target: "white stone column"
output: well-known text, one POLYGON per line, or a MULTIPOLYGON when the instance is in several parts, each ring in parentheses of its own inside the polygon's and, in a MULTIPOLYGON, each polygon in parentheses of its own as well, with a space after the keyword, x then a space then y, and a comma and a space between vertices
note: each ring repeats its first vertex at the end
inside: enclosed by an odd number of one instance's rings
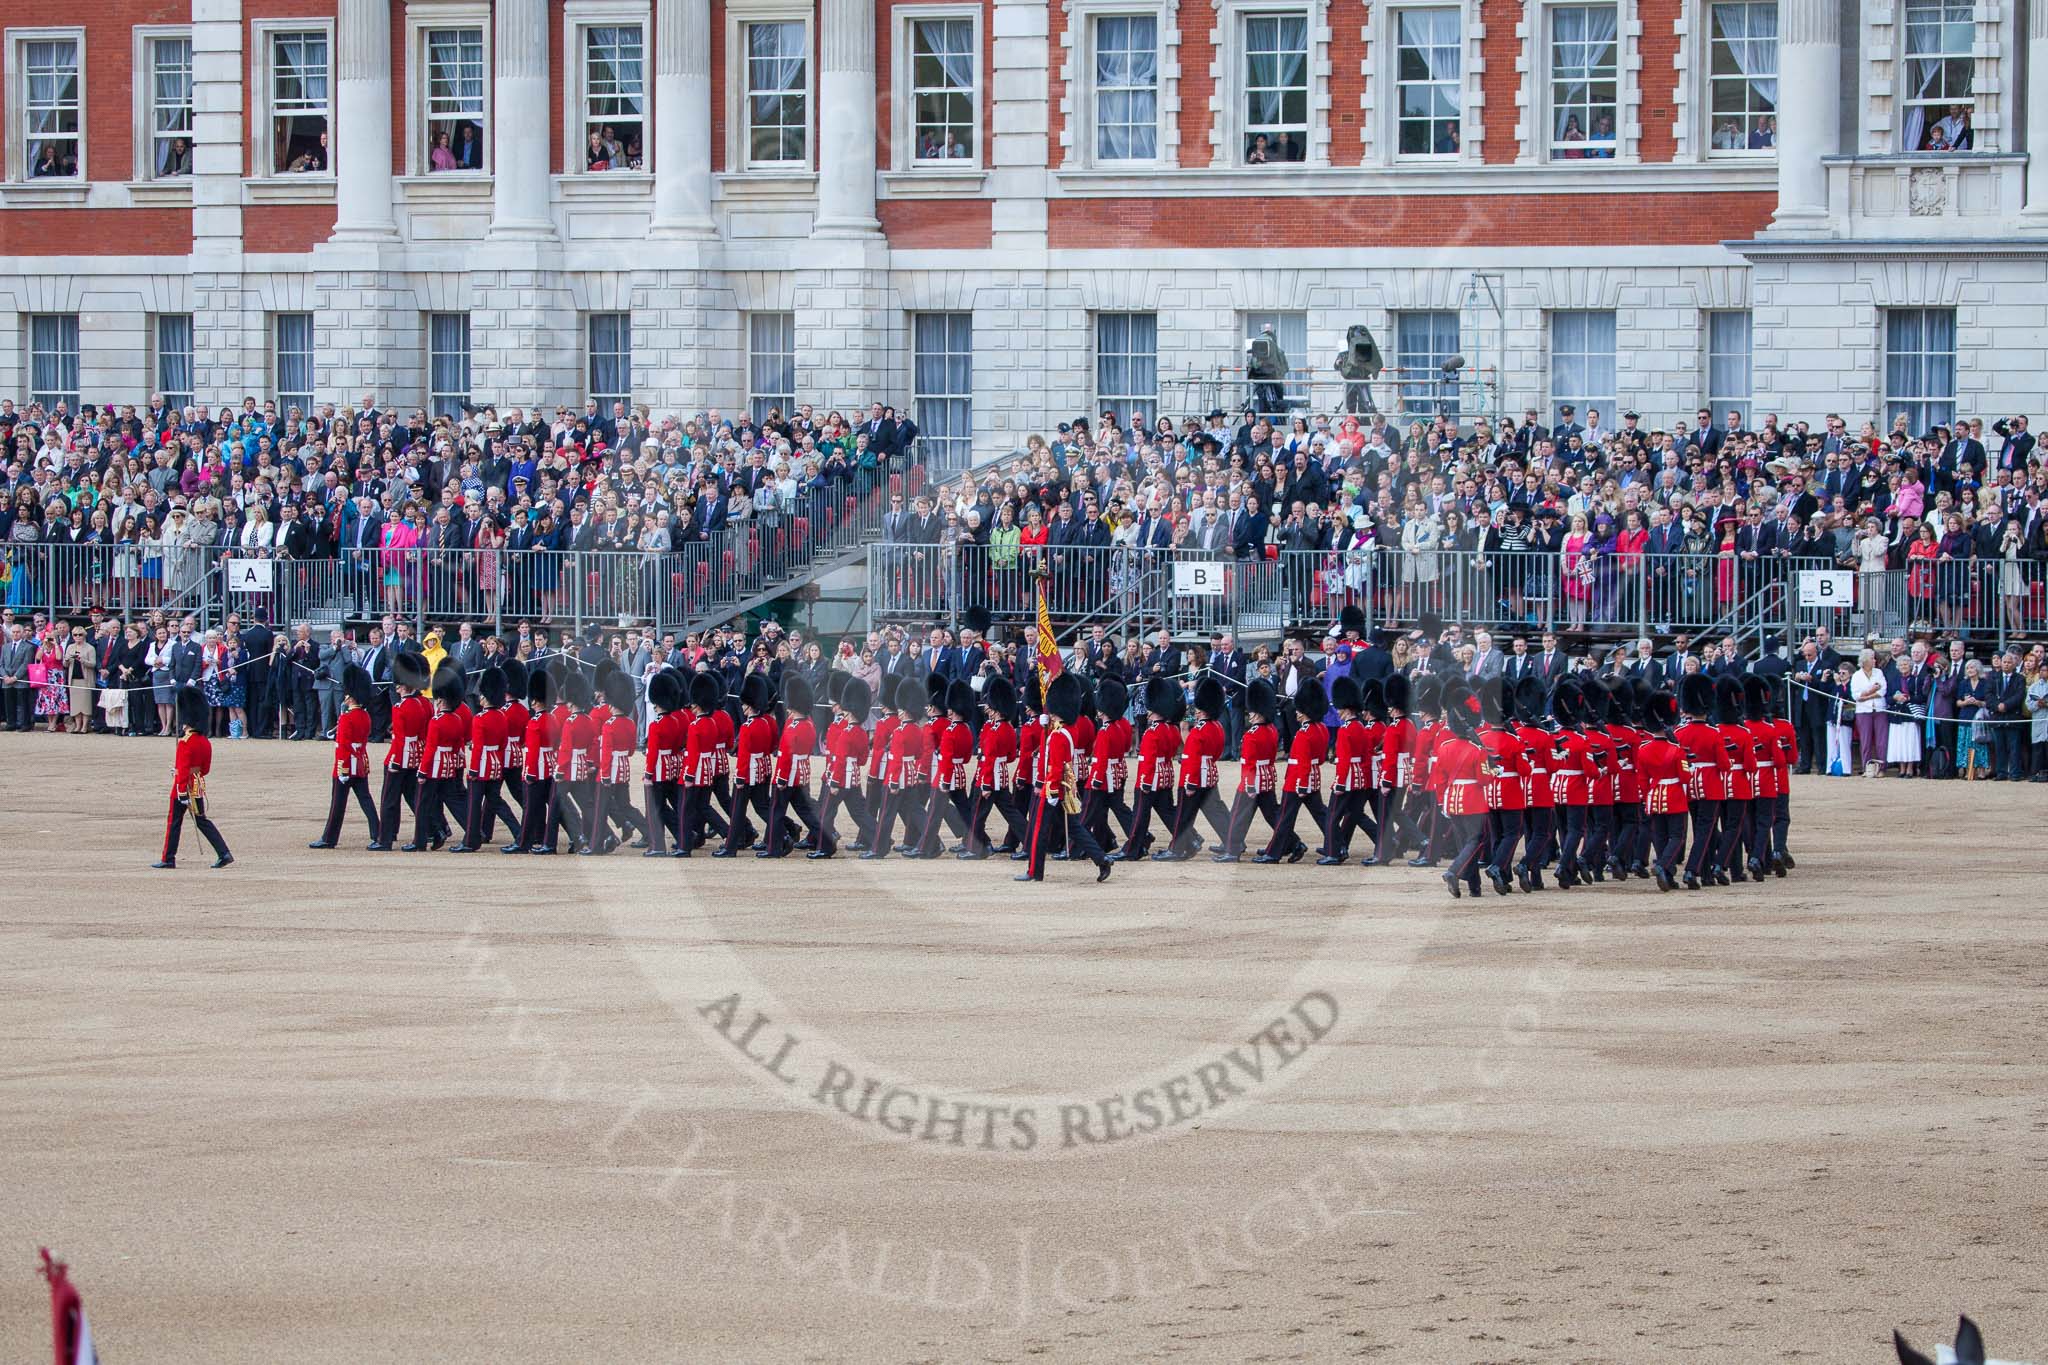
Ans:
POLYGON ((874 0, 820 0, 820 69, 814 122, 818 130, 818 210, 815 228, 822 235, 873 235, 880 232, 876 212, 876 69, 874 0))
POLYGON ((1781 0, 1780 13, 1777 142, 1779 199, 1771 230, 1792 233, 1820 233, 1828 228, 1827 176, 1823 158, 1838 152, 1840 68, 1839 13, 1833 0, 1781 0))
POLYGON ((546 0, 498 0, 495 10, 493 106, 494 136, 494 197, 490 239, 536 240, 554 237, 549 166, 550 106, 547 69, 548 27, 546 0))
POLYGON ((2026 112, 2025 132, 2027 153, 2026 188, 2022 226, 2048 230, 2048 0, 2030 0, 2026 72, 2027 86, 2023 101, 2026 112))
POLYGON ((384 0, 338 0, 335 113, 330 139, 336 184, 337 211, 334 238, 341 241, 396 241, 397 235, 393 207, 392 127, 392 52, 389 4, 384 0))
POLYGON ((711 132, 710 0, 656 0, 654 67, 654 209, 650 235, 658 237, 710 238, 716 234, 711 213, 711 132))

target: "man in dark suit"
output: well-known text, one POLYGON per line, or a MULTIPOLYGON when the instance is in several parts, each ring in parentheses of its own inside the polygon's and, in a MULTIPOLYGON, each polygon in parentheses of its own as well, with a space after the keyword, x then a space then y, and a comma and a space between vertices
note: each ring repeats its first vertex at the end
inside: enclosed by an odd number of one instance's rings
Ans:
POLYGON ((1990 719, 1997 723, 1992 726, 1995 781, 2020 781, 2022 740, 2026 727, 2019 723, 2025 718, 2026 681, 2018 670, 2019 654, 2009 650, 1997 659, 1997 670, 1988 680, 1991 685, 1990 719))
POLYGON ((1714 426, 1711 409, 1701 408, 1695 413, 1697 426, 1687 439, 1706 457, 1711 460, 1721 450, 1726 438, 1725 430, 1714 426))
POLYGON ((871 404, 868 418, 860 425, 859 430, 869 435, 869 447, 885 460, 898 453, 898 428, 896 423, 888 417, 883 404, 876 402, 871 404))
POLYGON ((1541 638, 1541 651, 1536 658, 1535 675, 1547 687, 1553 686, 1570 671, 1571 663, 1569 656, 1560 648, 1556 634, 1546 631, 1541 638))
POLYGON ((1827 718, 1833 699, 1828 689, 1833 677, 1833 670, 1823 666, 1817 644, 1811 638, 1800 645, 1797 659, 1790 664, 1791 696, 1791 717, 1794 722, 1799 756, 1798 773, 1817 771, 1824 762, 1827 718))
POLYGON ((1154 645, 1146 652, 1146 671, 1149 676, 1159 676, 1176 680, 1184 669, 1182 652, 1174 643, 1169 631, 1162 629, 1157 634, 1154 645))
POLYGON ((1252 506, 1248 498, 1230 518, 1230 543, 1232 557, 1239 559, 1252 559, 1262 554, 1267 532, 1267 520, 1262 510, 1252 506))
POLYGON ((1243 704, 1248 676, 1249 661, 1243 652, 1236 647, 1234 637, 1225 631, 1212 635, 1209 668, 1224 680, 1226 704, 1225 726, 1227 751, 1234 755, 1243 730, 1244 719, 1243 704))
POLYGON ((1652 515, 1652 525, 1646 544, 1650 617, 1655 622, 1667 622, 1675 616, 1682 569, 1680 558, 1685 552, 1685 531, 1682 522, 1666 508, 1657 507, 1652 515))
POLYGON ((2028 418, 2022 414, 1994 421, 1992 431, 2003 440, 1996 468, 2002 471, 2010 470, 2017 474, 2024 474, 2030 456, 2036 447, 2036 438, 2028 429, 2028 418))
POLYGON ((1524 676, 1537 676, 1537 657, 1529 652, 1529 643, 1526 635, 1513 635, 1503 669, 1503 681, 1508 687, 1517 684, 1524 676))

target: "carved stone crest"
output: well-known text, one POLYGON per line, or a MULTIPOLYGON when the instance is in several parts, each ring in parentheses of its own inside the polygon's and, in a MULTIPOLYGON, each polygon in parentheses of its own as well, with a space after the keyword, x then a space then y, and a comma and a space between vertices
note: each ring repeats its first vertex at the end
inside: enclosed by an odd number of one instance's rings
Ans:
POLYGON ((1946 211, 1948 192, 1946 173, 1941 168, 1923 167, 1911 171, 1908 189, 1909 215, 1917 217, 1939 217, 1946 211))

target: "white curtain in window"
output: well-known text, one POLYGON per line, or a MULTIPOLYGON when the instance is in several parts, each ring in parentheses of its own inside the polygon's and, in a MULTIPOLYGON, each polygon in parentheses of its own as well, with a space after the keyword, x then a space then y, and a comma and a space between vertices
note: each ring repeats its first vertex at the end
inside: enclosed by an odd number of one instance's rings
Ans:
POLYGON ((630 314, 597 314, 590 318, 589 354, 590 360, 590 394, 602 400, 629 399, 632 391, 630 314))
POLYGON ((279 314, 276 319, 276 375, 280 408, 288 401, 309 402, 314 389, 312 319, 310 314, 279 314))
MULTIPOLYGON (((1155 314, 1105 314, 1098 317, 1098 358, 1097 393, 1102 400, 1137 400, 1136 408, 1148 418, 1157 401, 1157 318, 1155 314)), ((1128 421, 1130 415, 1119 411, 1119 416, 1128 421)))
MULTIPOLYGON (((1608 91, 1616 79, 1618 22, 1616 9, 1609 6, 1561 7, 1553 12, 1555 77, 1560 84, 1555 113, 1555 134, 1564 141, 1567 121, 1579 116, 1588 104, 1600 109, 1609 103, 1608 91)), ((1580 130, 1587 140, 1593 138, 1593 128, 1585 127, 1580 130)))
POLYGON ((1251 30, 1257 50, 1248 54, 1247 82, 1251 95, 1249 122, 1257 126, 1288 124, 1284 94, 1306 88, 1306 18, 1298 16, 1280 16, 1252 20, 1251 30))
POLYGON ((1604 425, 1613 426, 1617 378, 1616 355, 1616 315, 1611 312, 1559 312, 1551 317, 1552 422, 1558 421, 1558 406, 1570 402, 1576 407, 1575 420, 1585 425, 1592 407, 1600 408, 1604 425))
POLYGON ((795 327, 793 315, 784 313, 751 314, 749 321, 749 375, 750 411, 756 421, 764 420, 770 407, 780 408, 786 417, 795 400, 795 327))
POLYGON ((470 380, 470 345, 468 317, 462 314, 436 314, 431 317, 429 342, 430 362, 429 388, 437 415, 459 416, 460 404, 468 400, 470 380))
POLYGON ((193 346, 192 317, 187 314, 165 314, 157 318, 157 354, 158 360, 157 387, 175 407, 190 403, 193 392, 193 346))
POLYGON ((31 398, 48 406, 61 400, 75 411, 79 403, 79 332, 77 315, 37 315, 31 319, 31 398))
POLYGON ((913 327, 913 387, 916 404, 916 421, 928 451, 942 468, 964 468, 971 448, 972 318, 967 313, 917 314, 913 327))
POLYGON ((1112 16, 1096 21, 1097 156, 1109 160, 1150 160, 1157 156, 1157 83, 1156 20, 1148 16, 1112 16))
POLYGON ((430 72, 437 88, 430 92, 443 113, 481 113, 483 106, 483 68, 480 37, 474 30, 442 30, 430 32, 428 42, 430 72))
POLYGON ((750 74, 756 93, 795 92, 800 88, 804 61, 802 42, 805 30, 802 25, 793 23, 752 24, 748 30, 749 56, 752 64, 750 74))
POLYGON ((1773 110, 1777 109, 1778 41, 1778 13, 1775 5, 1734 4, 1714 6, 1714 19, 1728 52, 1753 91, 1751 106, 1773 110))

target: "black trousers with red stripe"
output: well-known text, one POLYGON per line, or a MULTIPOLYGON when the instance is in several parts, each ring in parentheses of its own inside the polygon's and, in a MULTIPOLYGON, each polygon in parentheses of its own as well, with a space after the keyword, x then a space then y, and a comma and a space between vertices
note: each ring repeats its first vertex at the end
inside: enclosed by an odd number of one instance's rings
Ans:
POLYGON ((663 780, 643 781, 644 811, 647 838, 650 848, 657 853, 666 853, 670 839, 680 842, 680 803, 677 798, 678 782, 663 780))
POLYGON ((1547 866, 1556 849, 1556 831, 1555 808, 1548 806, 1530 806, 1524 812, 1524 835, 1525 853, 1520 865, 1526 870, 1535 872, 1547 866))
POLYGON ((1106 855, 1082 820, 1076 816, 1070 817, 1059 802, 1045 800, 1041 794, 1034 810, 1028 842, 1027 875, 1033 880, 1043 880, 1046 857, 1054 849, 1056 836, 1063 836, 1070 860, 1102 863, 1106 855))
POLYGON ((1488 814, 1489 850, 1485 865, 1505 877, 1513 869, 1513 852, 1522 839, 1524 830, 1524 812, 1519 809, 1495 809, 1488 814))
POLYGON ((1149 851, 1152 840, 1150 825, 1154 811, 1158 812, 1170 835, 1173 828, 1175 813, 1175 805, 1170 791, 1139 787, 1131 818, 1127 827, 1127 835, 1122 852, 1128 858, 1142 857, 1149 851))
POLYGON ((1172 851, 1182 854, 1193 854, 1198 838, 1194 823, 1198 814, 1206 816, 1219 840, 1227 842, 1230 836, 1229 813, 1218 796, 1214 786, 1196 788, 1183 788, 1173 822, 1172 851))
MULTIPOLYGON (((183 822, 187 813, 188 803, 184 797, 175 794, 170 797, 161 860, 167 863, 174 862, 180 844, 183 822)), ((189 809, 195 826, 219 858, 227 858, 229 850, 218 828, 207 816, 204 796, 190 798, 189 809)))
POLYGON ((470 774, 467 785, 462 845, 469 848, 480 848, 494 838, 499 809, 503 804, 497 790, 503 779, 470 774))
POLYGON ((982 787, 976 791, 967 838, 967 851, 976 854, 991 851, 987 827, 989 815, 993 811, 1001 815, 1005 823, 1003 847, 1013 849, 1022 845, 1027 835, 1027 822, 1012 796, 1010 789, 1002 787, 982 787))
POLYGON ((1127 838, 1132 824, 1132 811, 1125 801, 1121 790, 1089 788, 1083 795, 1083 818, 1097 843, 1106 849, 1119 843, 1110 823, 1111 815, 1116 816, 1127 838))
POLYGON ((1268 856, 1285 857, 1306 846, 1294 830, 1297 815, 1305 809, 1317 829, 1322 829, 1328 818, 1328 812, 1318 791, 1309 790, 1302 792, 1288 791, 1280 800, 1278 817, 1272 821, 1273 835, 1264 851, 1268 856))
POLYGON ((386 767, 380 793, 377 842, 394 847, 399 841, 401 800, 407 809, 416 809, 419 778, 418 769, 386 767))
POLYGON ((1648 816, 1648 829, 1655 851, 1655 862, 1669 875, 1675 876, 1686 845, 1687 812, 1655 813, 1648 816))
POLYGON ((1264 816, 1270 829, 1276 827, 1280 818, 1280 805, 1270 791, 1256 792, 1240 788, 1233 799, 1229 812, 1221 854, 1229 856, 1242 856, 1254 812, 1264 816))
POLYGON ((527 778, 523 783, 521 820, 516 827, 514 847, 524 849, 538 847, 546 836, 553 795, 554 779, 549 777, 527 778))
POLYGON ((1371 793, 1363 789, 1333 790, 1323 821, 1323 844, 1319 852, 1325 856, 1347 857, 1352 836, 1358 829, 1364 829, 1368 841, 1377 841, 1380 825, 1371 812, 1371 793))
POLYGON ((1712 872, 1720 866, 1715 860, 1717 841, 1716 834, 1722 802, 1695 798, 1690 802, 1691 847, 1686 864, 1686 875, 1697 878, 1712 872))
POLYGON ((817 818, 817 835, 810 843, 820 851, 835 852, 839 842, 836 826, 837 811, 843 807, 853 819, 855 842, 867 842, 871 833, 872 817, 863 791, 860 787, 842 788, 828 782, 823 790, 817 818))
POLYGON ((367 822, 371 840, 377 841, 379 833, 379 814, 370 794, 367 776, 360 775, 349 778, 335 777, 331 782, 330 805, 321 841, 332 845, 339 842, 349 797, 353 795, 367 822))
POLYGON ((1449 815, 1440 813, 1439 826, 1444 832, 1445 841, 1452 846, 1448 874, 1451 880, 1465 880, 1475 895, 1480 892, 1481 849, 1488 823, 1486 814, 1449 815))
POLYGON ((825 851, 836 851, 836 837, 827 830, 820 811, 804 785, 778 784, 773 787, 767 814, 766 851, 773 857, 785 856, 796 847, 817 846, 825 839, 825 851), (800 838, 788 838, 791 815, 804 827, 800 838))

